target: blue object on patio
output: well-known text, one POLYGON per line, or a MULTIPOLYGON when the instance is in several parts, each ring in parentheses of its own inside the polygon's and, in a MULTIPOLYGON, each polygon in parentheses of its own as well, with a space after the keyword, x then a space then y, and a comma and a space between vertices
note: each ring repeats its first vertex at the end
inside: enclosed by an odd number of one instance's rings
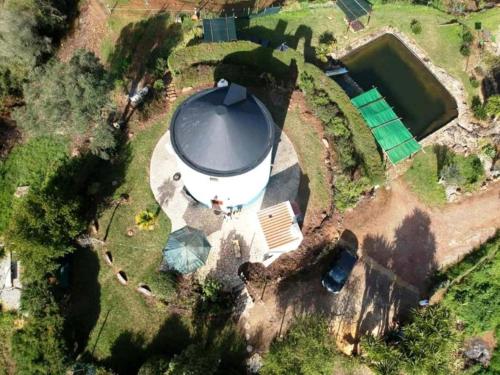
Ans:
POLYGON ((187 226, 172 233, 171 234, 163 251, 165 261, 168 267, 183 274, 188 274, 193 272, 205 264, 209 254, 211 246, 203 232, 197 229, 187 226))

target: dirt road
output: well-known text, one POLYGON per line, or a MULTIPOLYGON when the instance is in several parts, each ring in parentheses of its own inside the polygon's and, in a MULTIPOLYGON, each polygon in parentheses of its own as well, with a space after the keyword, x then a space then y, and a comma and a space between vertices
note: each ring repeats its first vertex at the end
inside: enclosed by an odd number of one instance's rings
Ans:
POLYGON ((392 181, 388 188, 378 191, 374 198, 361 204, 345 216, 344 226, 353 232, 358 242, 360 258, 343 290, 336 296, 325 291, 320 282, 321 275, 324 271, 324 263, 266 288, 262 298, 243 317, 245 328, 252 344, 259 349, 266 349, 273 338, 285 332, 294 315, 309 312, 323 313, 331 319, 333 332, 339 345, 348 352, 355 349, 360 336, 369 332, 379 333, 384 331, 416 305, 425 288, 428 275, 434 269, 455 261, 491 236, 500 225, 500 183, 493 184, 486 190, 440 209, 425 207, 413 194, 402 180, 392 181))

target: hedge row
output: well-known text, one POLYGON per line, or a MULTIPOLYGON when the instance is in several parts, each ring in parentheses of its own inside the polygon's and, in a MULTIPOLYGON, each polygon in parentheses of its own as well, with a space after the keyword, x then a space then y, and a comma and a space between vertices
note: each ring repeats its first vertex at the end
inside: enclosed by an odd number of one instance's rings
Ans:
MULTIPOLYGON (((246 66, 261 72, 267 72, 281 79, 288 79, 291 75, 296 74, 298 86, 304 90, 298 77, 306 73, 311 78, 316 88, 320 89, 327 93, 332 102, 336 103, 347 120, 351 131, 354 145, 357 153, 360 157, 365 171, 374 183, 380 182, 383 178, 384 172, 382 159, 372 134, 357 111, 351 103, 348 97, 337 83, 329 78, 317 67, 304 61, 304 57, 292 48, 282 52, 267 48, 261 47, 249 41, 238 41, 236 42, 210 44, 206 43, 188 47, 174 51, 169 57, 168 62, 169 68, 176 80, 184 79, 196 72, 196 67, 212 66, 214 74, 220 63, 246 66)), ((189 81, 194 82, 194 76, 189 81)))

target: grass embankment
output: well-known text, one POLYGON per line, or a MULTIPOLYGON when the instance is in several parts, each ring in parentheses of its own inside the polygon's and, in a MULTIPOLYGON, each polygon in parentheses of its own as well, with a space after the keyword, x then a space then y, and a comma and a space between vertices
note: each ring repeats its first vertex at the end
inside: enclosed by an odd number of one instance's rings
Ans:
POLYGON ((283 129, 292 142, 299 159, 303 174, 307 177, 307 187, 309 194, 307 205, 307 209, 316 212, 324 210, 331 204, 331 192, 327 180, 327 173, 321 151, 323 146, 319 136, 313 127, 307 126, 301 118, 298 109, 288 110, 283 129))
MULTIPOLYGON (((318 45, 318 37, 326 31, 333 32, 336 38, 339 49, 349 46, 353 40, 364 37, 386 26, 393 26, 404 33, 416 42, 436 65, 443 68, 456 78, 461 80, 470 98, 477 93, 478 89, 473 88, 465 71, 466 58, 460 54, 461 36, 462 27, 458 24, 443 26, 444 22, 450 22, 454 17, 431 7, 421 6, 402 3, 375 4, 369 26, 354 35, 346 32, 345 16, 338 7, 315 9, 303 9, 284 12, 274 15, 239 21, 240 36, 245 35, 256 35, 270 41, 272 46, 277 46, 283 42, 303 53, 309 59, 314 58, 314 47, 318 45), (417 35, 412 33, 410 23, 412 19, 418 20, 422 26, 422 32, 417 35)), ((500 18, 500 9, 496 8, 485 12, 477 13, 468 16, 462 21, 473 30, 475 22, 482 21, 483 28, 494 32, 497 28, 500 18)))

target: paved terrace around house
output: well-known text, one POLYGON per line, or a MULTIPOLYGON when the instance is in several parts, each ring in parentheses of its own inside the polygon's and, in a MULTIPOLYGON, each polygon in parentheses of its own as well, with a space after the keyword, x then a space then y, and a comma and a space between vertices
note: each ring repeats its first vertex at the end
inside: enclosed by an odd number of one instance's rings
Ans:
POLYGON ((259 228, 256 213, 262 209, 289 200, 293 202, 297 197, 301 173, 296 152, 291 142, 284 132, 277 128, 273 155, 271 176, 266 190, 253 202, 249 205, 244 207, 240 213, 229 220, 224 220, 223 215, 216 215, 213 210, 197 202, 187 195, 183 187, 182 176, 179 181, 173 181, 173 175, 178 171, 174 155, 168 151, 171 147, 169 130, 161 137, 154 150, 150 165, 150 184, 155 198, 171 221, 173 232, 187 225, 202 230, 206 235, 212 247, 206 264, 196 272, 196 277, 202 279, 208 276, 216 278, 222 282, 226 288, 233 288, 238 286, 242 283, 237 274, 238 267, 247 261, 262 262, 266 248, 265 241, 259 228), (234 252, 232 241, 238 239, 241 249, 241 257, 237 258, 234 252))

